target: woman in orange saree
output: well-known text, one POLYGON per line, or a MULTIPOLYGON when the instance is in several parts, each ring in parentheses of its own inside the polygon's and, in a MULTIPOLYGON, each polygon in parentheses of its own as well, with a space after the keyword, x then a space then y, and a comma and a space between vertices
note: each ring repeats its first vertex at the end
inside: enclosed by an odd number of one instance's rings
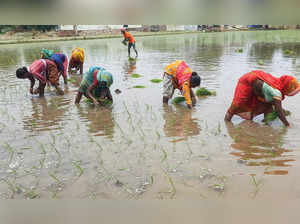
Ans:
POLYGON ((259 70, 257 70, 247 73, 240 78, 236 87, 233 101, 225 116, 225 120, 230 121, 234 115, 238 115, 245 119, 252 120, 256 116, 262 114, 266 115, 272 111, 274 107, 281 121, 287 126, 289 126, 289 122, 287 121, 282 108, 281 101, 284 100, 285 96, 293 96, 300 92, 300 86, 298 82, 295 77, 284 75, 279 78, 277 78, 269 74, 259 70))

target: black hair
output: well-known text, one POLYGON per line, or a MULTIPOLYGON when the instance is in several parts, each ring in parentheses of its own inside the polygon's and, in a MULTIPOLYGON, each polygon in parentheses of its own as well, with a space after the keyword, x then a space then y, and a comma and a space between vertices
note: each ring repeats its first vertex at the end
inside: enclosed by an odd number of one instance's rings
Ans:
POLYGON ((201 82, 201 78, 196 72, 192 72, 192 76, 191 77, 190 82, 193 87, 200 86, 201 82))
POLYGON ((24 76, 27 72, 28 74, 28 71, 26 67, 23 67, 16 70, 16 77, 20 79, 24 78, 24 76))

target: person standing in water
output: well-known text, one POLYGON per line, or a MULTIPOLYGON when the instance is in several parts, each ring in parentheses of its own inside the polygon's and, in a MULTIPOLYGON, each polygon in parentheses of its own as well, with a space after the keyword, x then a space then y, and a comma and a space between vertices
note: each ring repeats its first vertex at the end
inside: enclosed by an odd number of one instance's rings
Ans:
POLYGON ((129 42, 128 45, 128 57, 130 58, 131 47, 133 47, 134 51, 135 51, 136 57, 138 57, 138 53, 136 49, 136 43, 134 38, 132 34, 127 31, 124 28, 122 29, 121 30, 122 35, 123 33, 124 39, 122 42, 125 44, 128 42, 129 42))
POLYGON ((64 83, 67 84, 67 75, 68 59, 66 55, 61 53, 54 53, 53 51, 43 48, 41 51, 41 59, 48 59, 54 61, 56 64, 59 72, 59 76, 62 75, 64 79, 64 83))
POLYGON ((99 105, 99 101, 103 101, 106 99, 110 100, 112 103, 113 99, 111 94, 110 89, 109 89, 113 82, 113 78, 112 74, 102 67, 94 66, 90 68, 88 72, 84 75, 81 83, 75 100, 75 104, 79 104, 81 99, 83 95, 93 101, 94 105, 99 105))
POLYGON ((59 86, 59 77, 57 68, 56 64, 52 61, 47 59, 38 59, 40 60, 36 60, 29 66, 29 70, 25 67, 20 68, 16 70, 16 77, 20 79, 29 79, 31 83, 30 88, 30 93, 33 94, 39 94, 40 97, 44 96, 44 90, 47 82, 48 80, 51 84, 51 85, 55 87, 58 93, 59 94, 63 96, 64 92, 59 86), (39 80, 39 86, 34 91, 33 88, 35 84, 35 80, 39 80))
POLYGON ((84 50, 83 49, 78 47, 78 48, 73 49, 72 52, 71 58, 69 62, 69 65, 68 70, 70 75, 72 73, 72 69, 75 68, 76 72, 79 70, 81 75, 83 74, 83 66, 85 58, 84 50))
POLYGON ((285 98, 285 96, 294 96, 300 92, 300 86, 298 82, 295 77, 284 75, 279 78, 277 78, 269 74, 259 70, 257 70, 245 74, 240 78, 236 87, 233 101, 225 116, 225 121, 230 121, 234 115, 238 115, 244 119, 251 120, 257 115, 264 114, 264 118, 266 118, 266 115, 271 112, 275 109, 278 115, 280 120, 284 123, 285 126, 291 126, 287 120, 282 107, 282 102, 285 98))
POLYGON ((174 62, 165 67, 165 71, 163 77, 163 103, 167 104, 170 98, 171 99, 172 97, 175 89, 180 89, 181 93, 185 98, 186 103, 189 109, 191 109, 196 103, 196 98, 194 93, 191 89, 200 86, 201 80, 200 76, 195 72, 192 72, 192 71, 186 64, 183 60, 177 60, 174 62))

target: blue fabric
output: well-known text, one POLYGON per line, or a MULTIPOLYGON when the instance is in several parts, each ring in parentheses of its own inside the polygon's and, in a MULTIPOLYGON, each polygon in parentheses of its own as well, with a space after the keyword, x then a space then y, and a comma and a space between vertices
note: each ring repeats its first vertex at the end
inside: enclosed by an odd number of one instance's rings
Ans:
POLYGON ((57 66, 59 71, 62 72, 64 71, 64 66, 63 64, 66 59, 66 56, 63 54, 56 53, 52 55, 50 59, 51 60, 55 62, 57 66))

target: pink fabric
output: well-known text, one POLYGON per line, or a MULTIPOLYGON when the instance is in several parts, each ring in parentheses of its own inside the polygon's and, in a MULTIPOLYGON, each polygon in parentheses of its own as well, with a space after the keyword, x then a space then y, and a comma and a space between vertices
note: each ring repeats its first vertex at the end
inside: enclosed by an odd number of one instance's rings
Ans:
POLYGON ((66 55, 65 56, 65 60, 63 64, 64 66, 64 71, 63 76, 66 77, 67 77, 68 61, 68 59, 66 55))
POLYGON ((187 81, 190 80, 190 79, 192 75, 192 71, 191 70, 183 60, 178 66, 176 70, 176 77, 178 81, 178 85, 179 89, 182 89, 182 85, 187 81))
POLYGON ((46 60, 42 59, 38 59, 40 60, 35 60, 29 67, 29 72, 33 74, 34 78, 35 78, 43 83, 46 83, 46 71, 47 69, 46 60))

